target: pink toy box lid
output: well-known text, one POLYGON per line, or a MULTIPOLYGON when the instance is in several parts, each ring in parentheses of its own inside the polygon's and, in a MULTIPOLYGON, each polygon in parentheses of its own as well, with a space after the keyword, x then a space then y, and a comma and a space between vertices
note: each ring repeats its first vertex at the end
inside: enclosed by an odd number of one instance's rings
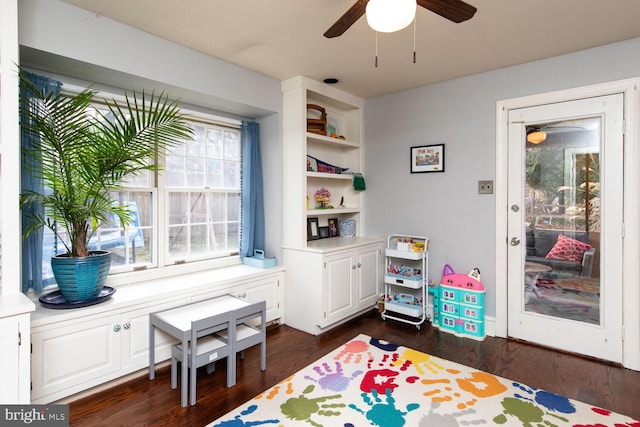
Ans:
POLYGON ((477 291, 484 291, 484 287, 480 280, 480 272, 478 268, 475 268, 467 275, 456 273, 449 264, 445 264, 441 284, 447 286, 457 287, 463 289, 467 289, 477 291))

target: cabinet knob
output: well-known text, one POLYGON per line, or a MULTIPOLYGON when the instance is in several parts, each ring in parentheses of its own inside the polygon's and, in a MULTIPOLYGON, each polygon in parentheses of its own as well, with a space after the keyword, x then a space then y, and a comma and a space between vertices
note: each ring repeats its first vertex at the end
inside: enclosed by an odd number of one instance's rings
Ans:
POLYGON ((361 268, 362 264, 361 266, 361 263, 358 263, 357 266, 359 268, 361 268))
POLYGON ((356 265, 352 265, 352 269, 356 270, 354 269, 356 269, 356 265))
POLYGON ((124 322, 123 328, 126 330, 130 329, 131 325, 130 322, 126 322, 125 324, 124 322))
POLYGON ((113 326, 115 327, 113 328, 114 332, 119 332, 121 328, 122 327, 118 324, 113 326))

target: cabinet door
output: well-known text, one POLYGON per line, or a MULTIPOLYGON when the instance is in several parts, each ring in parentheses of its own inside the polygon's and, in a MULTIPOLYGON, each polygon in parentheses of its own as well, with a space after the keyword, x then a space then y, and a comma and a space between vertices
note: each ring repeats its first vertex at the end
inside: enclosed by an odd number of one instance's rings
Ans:
POLYGON ((108 377, 120 369, 120 334, 113 329, 119 322, 120 316, 114 316, 99 319, 76 322, 70 325, 33 333, 32 338, 33 353, 32 358, 32 378, 33 382, 32 397, 32 403, 38 403, 39 398, 46 397, 43 402, 49 402, 104 382, 104 377, 108 377))
POLYGON ((357 268, 356 270, 358 275, 357 288, 357 308, 361 309, 369 307, 373 307, 378 299, 381 263, 381 247, 377 245, 364 248, 357 252, 357 268))
MULTIPOLYGON (((354 259, 355 255, 354 252, 344 252, 325 257, 324 262, 324 276, 323 280, 324 296, 324 306, 323 321, 321 326, 325 326, 340 320, 352 314, 355 310, 355 300, 354 283, 356 264, 354 259)), ((304 300, 299 303, 304 304, 304 300)))
MULTIPOLYGON (((161 304, 155 305, 123 314, 121 318, 122 347, 122 371, 131 371, 147 367, 149 362, 149 314, 155 312, 164 310, 186 304, 186 298, 161 304)), ((159 329, 156 329, 155 336, 155 359, 156 363, 170 358, 171 346, 179 341, 159 329)))
POLYGON ((21 403, 16 400, 18 398, 19 382, 19 338, 18 340, 19 328, 18 321, 9 317, 8 319, 0 319, 0 375, 3 384, 0 390, 0 402, 5 403, 21 403))
POLYGON ((282 317, 280 306, 281 282, 282 277, 279 275, 247 283, 242 292, 241 297, 251 302, 258 302, 264 300, 266 303, 266 321, 269 322, 282 317))

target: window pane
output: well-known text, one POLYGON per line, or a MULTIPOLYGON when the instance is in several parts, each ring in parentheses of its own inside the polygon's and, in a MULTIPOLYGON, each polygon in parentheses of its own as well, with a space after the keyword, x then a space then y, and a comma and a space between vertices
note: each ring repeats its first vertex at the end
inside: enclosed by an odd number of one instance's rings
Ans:
POLYGON ((153 227, 153 200, 152 193, 147 191, 131 191, 111 194, 119 203, 128 206, 132 216, 132 222, 124 229, 118 217, 112 214, 107 223, 98 228, 90 240, 90 249, 109 250, 112 254, 111 264, 113 273, 130 270, 134 265, 146 265, 154 262, 152 255, 152 244, 151 239, 153 227))
POLYGON ((203 255, 209 253, 208 248, 209 234, 207 225, 196 225, 191 227, 190 228, 190 255, 195 256, 203 255))
POLYGON ((235 221, 240 222, 240 217, 241 197, 240 193, 229 193, 227 200, 227 219, 230 221, 235 221))
POLYGON ((164 172, 166 181, 166 185, 169 187, 183 187, 186 185, 185 164, 186 159, 184 156, 172 155, 168 155, 166 158, 166 164, 164 172))
POLYGON ((240 226, 239 222, 229 222, 227 229, 227 246, 230 248, 235 248, 236 253, 239 249, 240 245, 240 236, 239 229, 240 231, 240 226))
POLYGON ((188 219, 188 194, 186 193, 171 192, 168 197, 169 203, 169 225, 176 225, 186 223, 188 219))
POLYGON ((236 162, 225 162, 224 186, 225 188, 234 189, 239 187, 240 179, 240 163, 236 162))
POLYGON ((210 188, 222 188, 223 186, 224 171, 223 167, 224 163, 222 160, 212 160, 214 159, 208 161, 207 180, 207 186, 210 188))
POLYGON ((207 154, 208 158, 217 158, 219 159, 223 157, 223 131, 220 129, 207 129, 207 154))
POLYGON ((240 130, 210 124, 198 123, 195 127, 195 141, 186 142, 184 151, 173 150, 167 161, 168 172, 166 181, 167 187, 184 190, 179 192, 170 191, 168 199, 169 204, 169 220, 171 240, 169 251, 169 258, 175 260, 203 259, 238 253, 239 242, 240 199, 240 130))
POLYGON ((209 193, 208 196, 209 211, 211 216, 211 220, 215 222, 221 222, 225 220, 226 202, 226 195, 223 193, 209 193))
POLYGON ((220 252, 224 251, 227 246, 226 225, 223 223, 217 223, 211 225, 212 232, 214 237, 213 246, 213 250, 216 252, 220 252))
POLYGON ((193 188, 193 187, 200 188, 204 187, 204 176, 205 160, 201 158, 187 158, 187 186, 193 188))
POLYGON ((206 152, 205 129, 201 126, 194 126, 195 134, 194 140, 187 142, 187 156, 192 157, 206 157, 206 152))
POLYGON ((238 132, 225 131, 225 157, 224 155, 225 160, 233 160, 237 161, 240 159, 240 155, 239 134, 238 132))
POLYGON ((188 254, 187 242, 188 240, 188 229, 183 226, 169 226, 169 250, 172 259, 184 257, 188 254))

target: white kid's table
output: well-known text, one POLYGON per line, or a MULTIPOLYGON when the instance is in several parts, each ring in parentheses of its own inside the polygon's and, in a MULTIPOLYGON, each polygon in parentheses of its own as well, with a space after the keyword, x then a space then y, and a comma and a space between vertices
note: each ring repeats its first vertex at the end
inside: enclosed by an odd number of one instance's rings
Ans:
MULTIPOLYGON (((149 333, 149 379, 153 380, 155 376, 155 328, 158 328, 178 339, 182 341, 182 349, 188 349, 189 342, 191 334, 191 322, 208 317, 233 311, 239 308, 250 305, 250 303, 242 299, 229 295, 222 296, 150 314, 149 319, 150 324, 149 333)), ((181 363, 181 403, 183 407, 187 407, 188 369, 188 363, 181 363)))

